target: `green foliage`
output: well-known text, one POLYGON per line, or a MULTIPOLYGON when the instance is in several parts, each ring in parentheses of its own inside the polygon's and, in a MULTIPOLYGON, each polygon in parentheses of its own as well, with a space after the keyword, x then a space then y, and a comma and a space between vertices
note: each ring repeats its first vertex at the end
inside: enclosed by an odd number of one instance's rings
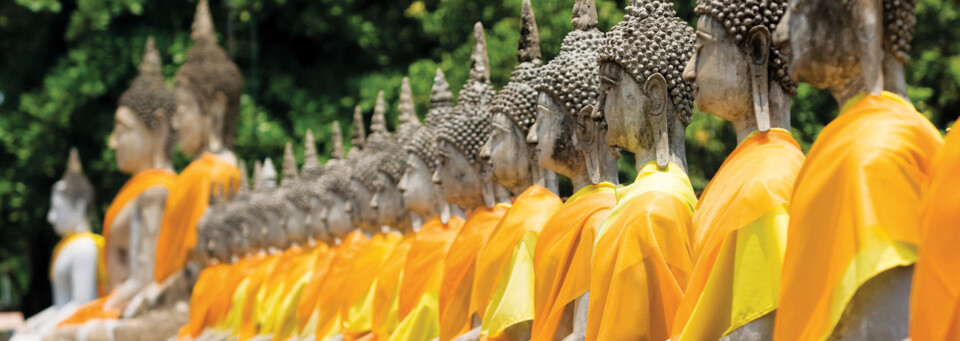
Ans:
MULTIPOLYGON (((296 154, 302 155, 302 139, 307 129, 313 130, 324 158, 331 150, 329 123, 338 119, 348 135, 353 106, 360 105, 369 116, 378 91, 383 90, 388 104, 388 122, 396 124, 396 103, 401 77, 409 76, 418 114, 425 114, 435 69, 442 69, 456 94, 467 78, 473 24, 479 20, 485 26, 493 84, 499 88, 506 83, 515 64, 521 0, 428 0, 408 1, 340 0, 212 0, 211 9, 221 43, 232 55, 243 72, 246 84, 235 148, 248 165, 267 156, 279 162, 285 142, 295 140, 296 154)), ((30 288, 21 304, 28 314, 50 304, 45 272, 50 251, 57 239, 45 220, 50 188, 63 172, 68 149, 77 145, 87 173, 97 188, 98 212, 102 212, 128 177, 117 171, 113 152, 105 148, 118 97, 133 80, 146 37, 154 35, 165 64, 163 73, 170 80, 185 57, 196 0, 147 1, 143 0, 18 0, 0 2, 0 184, 0 276, 13 276, 17 288, 30 288)), ((950 0, 919 0, 912 62, 906 68, 912 101, 940 130, 950 125, 960 108, 960 11, 950 0)), ((689 172, 695 188, 701 191, 737 143, 731 124, 697 111, 686 133, 689 172)), ((793 134, 806 151, 824 126, 836 115, 837 108, 828 93, 802 85, 792 107, 793 134)), ((573 0, 533 0, 545 62, 554 57, 570 27, 573 0)), ((622 18, 627 0, 598 0, 599 28, 605 32, 622 18)), ((679 15, 694 25, 693 0, 675 0, 679 15)), ((636 176, 631 155, 620 160, 621 179, 626 182, 636 176)), ((189 160, 177 153, 175 165, 181 170, 189 160)))

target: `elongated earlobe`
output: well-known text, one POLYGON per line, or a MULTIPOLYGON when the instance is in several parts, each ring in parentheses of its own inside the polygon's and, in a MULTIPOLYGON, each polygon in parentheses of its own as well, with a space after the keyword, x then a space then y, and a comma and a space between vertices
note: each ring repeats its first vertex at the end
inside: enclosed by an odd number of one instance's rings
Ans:
POLYGON ((669 138, 667 118, 665 114, 667 102, 667 88, 665 79, 661 74, 655 73, 647 78, 643 86, 644 95, 646 96, 643 107, 644 114, 647 115, 653 135, 657 164, 660 169, 664 168, 668 166, 670 153, 669 146, 669 138))
POLYGON ((751 75, 751 89, 753 101, 754 113, 759 131, 764 132, 769 131, 770 125, 768 62, 771 41, 770 39, 771 35, 766 26, 754 26, 748 34, 748 44, 750 56, 749 66, 751 75))

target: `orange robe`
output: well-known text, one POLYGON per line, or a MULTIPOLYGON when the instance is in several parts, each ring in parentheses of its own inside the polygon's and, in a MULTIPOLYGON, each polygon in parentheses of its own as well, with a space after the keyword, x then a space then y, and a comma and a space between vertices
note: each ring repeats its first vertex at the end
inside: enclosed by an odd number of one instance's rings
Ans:
POLYGON ((325 252, 329 248, 324 244, 318 244, 309 250, 297 255, 293 260, 293 266, 287 273, 283 274, 284 280, 286 284, 281 301, 278 305, 278 311, 274 323, 273 340, 286 340, 292 336, 296 332, 297 312, 297 307, 303 295, 304 289, 312 275, 313 269, 318 266, 317 261, 319 260, 318 253, 325 252))
POLYGON ((439 322, 437 301, 443 273, 444 260, 451 245, 465 222, 461 217, 451 217, 446 224, 442 223, 439 217, 434 217, 423 224, 416 234, 408 252, 403 266, 398 298, 398 317, 401 321, 390 339, 407 340, 431 340, 439 336, 439 322))
POLYGON ((577 191, 553 216, 544 227, 537 242, 534 261, 535 277, 535 289, 534 293, 535 315, 532 332, 532 341, 553 340, 565 312, 565 308, 590 289, 591 260, 595 238, 601 223, 609 214, 616 204, 614 185, 605 182, 600 184, 587 186, 577 191))
POLYGON ((831 335, 849 301, 860 286, 873 277, 891 268, 911 265, 917 260, 918 228, 921 188, 930 173, 932 157, 943 143, 939 133, 932 124, 903 99, 885 91, 882 95, 869 95, 851 99, 841 110, 841 114, 824 128, 811 148, 797 179, 791 201, 787 248, 782 271, 780 300, 774 333, 776 340, 822 340, 831 335))
POLYGON ((392 251, 404 236, 395 232, 376 234, 357 251, 355 258, 342 293, 343 299, 340 306, 341 328, 344 340, 354 340, 371 331, 372 308, 374 285, 381 268, 392 251))
POLYGON ((960 181, 960 127, 955 124, 953 129, 946 137, 945 144, 934 159, 930 174, 930 180, 926 185, 920 212, 920 235, 922 248, 915 269, 911 297, 910 337, 914 340, 960 340, 960 270, 960 259, 955 251, 960 242, 960 181))
POLYGON ((670 329, 688 279, 693 268, 689 235, 696 198, 686 173, 675 164, 669 164, 663 172, 653 160, 638 170, 638 176, 634 183, 618 190, 618 202, 614 209, 602 224, 595 243, 593 256, 586 340, 664 340, 669 338, 670 329))
POLYGON ((493 208, 477 207, 470 211, 464 224, 450 248, 444 260, 442 283, 439 293, 438 303, 440 330, 440 341, 448 341, 470 330, 470 319, 477 311, 479 303, 471 303, 471 292, 474 275, 477 254, 494 228, 511 206, 504 204, 497 204, 493 208))
POLYGON ((176 176, 171 170, 150 169, 138 173, 125 183, 107 209, 104 221, 102 234, 104 245, 98 257, 98 287, 101 297, 79 307, 71 316, 60 323, 60 325, 66 325, 81 324, 94 319, 115 319, 119 317, 121 311, 117 309, 108 309, 104 305, 109 298, 105 291, 107 287, 109 273, 107 271, 107 249, 109 251, 110 231, 115 218, 124 208, 146 190, 156 186, 161 186, 169 191, 173 187, 176 176))
POLYGON ((779 297, 779 286, 789 218, 787 212, 794 183, 805 158, 798 144, 786 130, 775 128, 767 132, 755 132, 745 139, 726 159, 701 196, 698 207, 693 217, 693 238, 695 266, 672 329, 673 340, 715 340, 776 309, 779 297))
MULTIPOLYGON (((125 183, 111 203, 106 212, 103 224, 103 229, 101 234, 106 242, 105 249, 109 250, 110 246, 110 232, 115 218, 126 206, 148 189, 157 186, 163 187, 170 192, 174 185, 176 179, 176 175, 172 170, 158 169, 150 169, 140 172, 135 175, 125 183)), ((108 254, 105 252, 100 255, 100 266, 106 268, 108 254)), ((105 294, 101 292, 101 297, 105 294)), ((108 272, 106 275, 111 276, 108 272)))
POLYGON ((205 211, 209 204, 209 196, 212 184, 220 185, 229 190, 236 191, 239 187, 240 172, 236 166, 210 153, 204 153, 185 168, 177 178, 173 189, 167 199, 157 245, 154 273, 154 278, 157 283, 162 283, 171 275, 182 269, 186 262, 188 255, 193 249, 196 243, 196 224, 205 211))
POLYGON ((258 260, 250 263, 249 275, 246 276, 249 282, 243 293, 242 308, 242 314, 240 320, 240 327, 234 332, 237 332, 237 339, 241 341, 249 339, 255 336, 259 333, 259 318, 261 306, 258 298, 258 294, 261 290, 269 282, 273 270, 278 264, 279 254, 274 254, 265 256, 258 260))
POLYGON ((181 328, 178 335, 181 339, 188 337, 194 338, 198 336, 207 328, 215 326, 226 314, 233 293, 241 279, 230 275, 238 273, 237 269, 228 264, 216 264, 207 267, 200 273, 191 295, 188 323, 181 328))
POLYGON ((341 318, 340 313, 344 298, 344 294, 348 289, 350 285, 347 280, 352 268, 353 261, 361 247, 368 242, 369 238, 359 231, 355 230, 346 237, 336 249, 336 258, 330 267, 329 272, 320 285, 318 298, 316 304, 316 310, 318 315, 317 324, 315 330, 316 339, 324 339, 331 336, 339 328, 341 318))
POLYGON ((408 232, 391 252, 381 268, 376 281, 371 318, 371 332, 365 340, 387 340, 399 323, 398 302, 398 296, 403 267, 410 249, 414 241, 415 234, 408 232))
MULTIPOLYGON (((315 314, 320 294, 320 289, 326 278, 336 258, 336 248, 327 246, 326 244, 320 244, 315 249, 315 255, 314 264, 308 281, 304 287, 301 297, 296 306, 296 314, 295 333, 299 336, 304 336, 314 331, 308 329, 311 318, 316 318, 315 314)), ((361 233, 348 235, 344 243, 349 244, 362 241, 362 238, 366 238, 361 233)))
POLYGON ((481 330, 482 335, 495 338, 512 325, 533 319, 533 267, 532 260, 537 238, 544 225, 562 205, 561 199, 547 189, 540 186, 531 186, 516 198, 512 206, 497 225, 477 257, 476 270, 471 301, 478 304, 477 309, 482 317, 481 330))

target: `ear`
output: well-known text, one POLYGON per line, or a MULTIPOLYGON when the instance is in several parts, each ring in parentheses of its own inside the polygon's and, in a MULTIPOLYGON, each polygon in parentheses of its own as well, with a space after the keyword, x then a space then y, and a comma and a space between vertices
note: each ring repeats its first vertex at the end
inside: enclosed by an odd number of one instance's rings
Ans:
POLYGON ((599 155, 597 152, 598 145, 603 141, 597 141, 598 131, 598 122, 593 119, 593 114, 595 110, 593 105, 587 105, 581 109, 577 116, 579 130, 583 140, 578 148, 580 151, 586 165, 588 176, 592 184, 600 183, 602 175, 599 155))
POLYGON ((771 43, 771 35, 766 26, 756 26, 748 32, 746 43, 749 55, 749 66, 751 77, 751 88, 753 100, 754 112, 759 132, 767 132, 770 128, 769 95, 769 78, 768 74, 769 54, 771 43))
POLYGON ((668 101, 666 81, 661 74, 655 73, 647 78, 643 86, 643 91, 646 98, 644 102, 644 115, 646 115, 651 126, 651 131, 653 134, 655 153, 658 167, 663 168, 667 167, 669 160, 669 139, 667 118, 664 114, 668 101))
POLYGON ((214 119, 214 123, 218 126, 222 125, 226 113, 227 107, 227 99, 226 95, 221 92, 217 91, 214 95, 212 100, 208 108, 208 114, 214 119))

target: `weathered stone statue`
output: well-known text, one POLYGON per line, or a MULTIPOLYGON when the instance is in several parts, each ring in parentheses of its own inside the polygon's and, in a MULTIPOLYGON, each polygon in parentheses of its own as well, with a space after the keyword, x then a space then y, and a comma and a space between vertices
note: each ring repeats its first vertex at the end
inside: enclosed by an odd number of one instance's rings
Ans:
POLYGON ((413 133, 422 126, 414 110, 414 105, 408 78, 403 77, 398 107, 400 124, 397 128, 394 141, 385 146, 378 164, 375 168, 375 178, 372 182, 374 189, 374 195, 370 203, 371 208, 376 211, 379 219, 379 225, 389 227, 403 233, 413 230, 411 215, 404 205, 403 195, 398 188, 399 181, 406 169, 406 154, 403 150, 403 145, 409 143, 413 133))
POLYGON ((51 259, 50 274, 53 296, 53 306, 28 319, 23 327, 18 329, 14 339, 25 340, 35 339, 55 328, 59 322, 70 316, 82 305, 97 298, 98 286, 106 284, 98 280, 98 276, 103 274, 98 258, 103 246, 103 238, 90 232, 89 215, 94 198, 94 189, 84 174, 76 148, 72 148, 67 163, 67 168, 62 178, 53 185, 51 196, 50 208, 47 219, 61 239, 56 245, 51 259))
POLYGON ((133 295, 153 280, 154 255, 166 198, 175 179, 170 158, 170 117, 175 111, 172 91, 167 88, 160 70, 161 66, 159 53, 154 47, 154 40, 149 37, 139 69, 140 73, 131 86, 120 98, 113 132, 110 139, 110 148, 116 151, 117 164, 120 171, 134 175, 124 186, 109 207, 105 217, 103 234, 106 244, 104 257, 107 268, 108 286, 113 291, 105 303, 105 309, 121 309, 133 295))
POLYGON ((199 0, 191 34, 194 44, 188 51, 184 63, 177 72, 175 93, 176 109, 172 124, 176 131, 180 147, 183 152, 196 158, 178 177, 177 182, 167 201, 157 247, 154 277, 156 283, 161 284, 184 268, 189 254, 195 247, 195 226, 207 205, 210 183, 226 184, 227 192, 232 193, 238 187, 239 172, 236 158, 231 150, 241 94, 243 90, 242 78, 238 69, 223 49, 219 47, 206 0, 199 0))
MULTIPOLYGON (((513 186, 513 190, 520 191, 513 204, 489 233, 476 255, 476 271, 470 301, 478 306, 470 308, 469 314, 475 309, 482 322, 468 333, 460 336, 457 340, 475 340, 484 336, 493 338, 501 335, 519 339, 529 339, 534 312, 533 287, 522 283, 533 283, 534 272, 531 255, 537 236, 548 218, 560 205, 560 200, 550 189, 535 185, 520 189, 523 184, 533 184, 533 175, 528 173, 526 179, 509 180, 501 176, 501 184, 513 186), (505 268, 515 269, 506 273, 505 268)), ((438 141, 443 149, 455 141, 460 141, 460 150, 474 163, 479 157, 479 150, 490 136, 490 125, 489 108, 480 107, 460 109, 458 104, 458 111, 448 119, 445 127, 452 127, 456 129, 443 129, 438 141)), ((475 37, 478 42, 474 52, 474 60, 483 60, 482 69, 474 65, 471 76, 484 75, 477 80, 486 80, 488 76, 485 45, 483 41, 482 28, 478 23, 475 27, 475 37)), ((484 195, 488 216, 493 205, 493 186, 485 186, 484 195)), ((450 152, 445 150, 443 168, 455 166, 464 162, 450 157, 450 152)), ((464 181, 463 176, 442 180, 445 187, 449 182, 464 181)), ((500 176, 507 172, 521 173, 526 170, 512 169, 502 169, 500 176)), ((460 257, 460 250, 451 253, 451 257, 460 257)), ((494 170, 509 166, 493 164, 494 170)), ((461 103, 465 96, 461 91, 461 103)))
POLYGON ((789 210, 790 219, 774 333, 776 339, 902 339, 907 337, 910 287, 920 233, 917 225, 922 183, 928 178, 932 156, 944 144, 936 128, 910 104, 906 96, 901 65, 906 62, 912 34, 916 1, 860 0, 839 1, 791 0, 785 17, 775 30, 773 40, 779 46, 789 46, 789 69, 791 78, 831 92, 840 107, 840 115, 825 127, 811 148, 795 183, 789 210))
MULTIPOLYGON (((590 183, 584 155, 597 151, 597 146, 607 149, 604 139, 582 139, 587 128, 594 137, 600 134, 599 127, 590 117, 591 109, 585 109, 581 121, 562 104, 561 98, 569 98, 578 105, 596 101, 596 42, 603 34, 594 28, 596 14, 592 3, 578 2, 574 15, 579 26, 568 35, 558 57, 545 67, 540 67, 539 44, 533 12, 526 0, 523 5, 521 36, 518 53, 521 64, 516 68, 509 84, 496 96, 493 114, 493 131, 482 154, 490 158, 495 180, 512 188, 531 191, 542 189, 543 180, 551 176, 540 176, 557 171, 573 180, 576 194, 542 226, 533 259, 534 277, 533 298, 535 311, 531 334, 533 340, 563 339, 573 331, 574 306, 582 306, 582 330, 585 330, 587 302, 584 295, 589 288, 589 256, 592 252, 592 241, 602 217, 616 203, 612 185, 616 182, 615 159, 609 151, 600 156, 613 163, 611 182, 582 189, 590 183), (566 80, 576 82, 567 92, 553 91, 559 78, 544 77, 540 85, 537 80, 542 72, 580 74, 583 78, 566 80), (517 150, 525 150, 529 158, 515 158, 517 150), (588 17, 592 14, 594 23, 590 25, 588 17)), ((512 209, 507 218, 514 218, 512 209)))
MULTIPOLYGON (((384 149, 396 142, 387 130, 384 114, 386 109, 382 90, 378 94, 371 122, 370 135, 365 138, 364 143, 365 149, 356 164, 355 172, 351 176, 350 190, 351 194, 355 220, 355 228, 361 229, 370 235, 382 232, 378 213, 371 205, 372 199, 376 192, 376 187, 375 183, 378 177, 377 169, 384 149)), ((359 124, 355 122, 362 130, 362 117, 357 116, 359 124)))
POLYGON ((699 206, 693 218, 692 242, 693 258, 697 260, 671 335, 674 340, 722 339, 727 340, 769 340, 773 338, 773 324, 778 301, 782 261, 789 220, 788 209, 794 182, 804 160, 804 155, 790 133, 790 100, 797 86, 788 76, 786 54, 772 43, 772 31, 780 23, 787 0, 757 2, 737 0, 697 2, 696 13, 700 15, 697 30, 697 50, 687 63, 682 78, 694 88, 699 109, 731 122, 737 131, 739 146, 724 162, 700 198, 699 206), (716 296, 731 297, 731 300, 716 300, 716 296), (755 11, 750 7, 760 4, 762 11, 755 11), (745 236, 765 236, 747 241, 745 236))
POLYGON ((692 88, 680 78, 683 67, 694 51, 695 36, 692 28, 676 16, 670 2, 661 0, 635 0, 627 7, 624 19, 608 32, 599 45, 599 98, 593 118, 604 120, 607 145, 634 153, 638 175, 633 183, 617 191, 617 203, 600 228, 595 244, 590 285, 590 297, 586 339, 668 339, 681 298, 693 266, 690 244, 691 217, 697 201, 686 172, 684 132, 691 119, 692 88), (628 295, 620 293, 642 287, 640 294, 628 295))

